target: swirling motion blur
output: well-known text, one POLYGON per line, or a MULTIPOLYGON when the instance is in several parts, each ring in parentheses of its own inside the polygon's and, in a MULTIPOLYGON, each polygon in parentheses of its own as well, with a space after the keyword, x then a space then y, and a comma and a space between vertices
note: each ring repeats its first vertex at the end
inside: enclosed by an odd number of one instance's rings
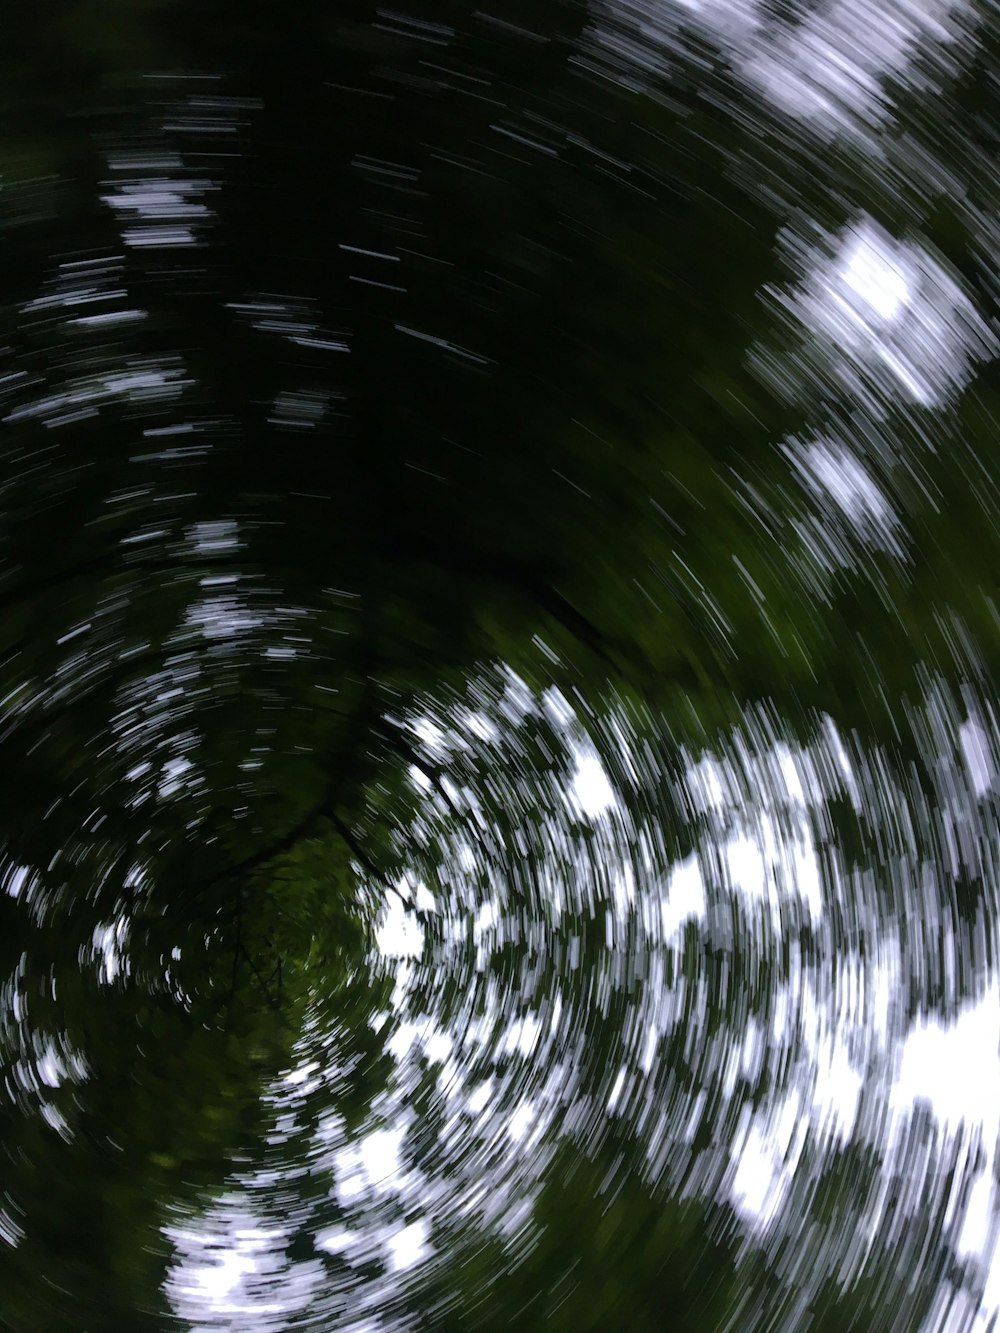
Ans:
POLYGON ((13 1329, 558 1329, 989 1330, 1000 1306, 996 1221, 1000 1107, 998 607, 998 122, 995 18, 960 0, 777 6, 733 0, 456 5, 224 7, 212 17, 174 0, 117 13, 114 40, 71 3, 64 25, 17 19, 38 61, 2 56, 7 99, 38 131, 0 135, 5 289, 0 374, 0 750, 10 790, 0 819, 1 1325, 13 1329))

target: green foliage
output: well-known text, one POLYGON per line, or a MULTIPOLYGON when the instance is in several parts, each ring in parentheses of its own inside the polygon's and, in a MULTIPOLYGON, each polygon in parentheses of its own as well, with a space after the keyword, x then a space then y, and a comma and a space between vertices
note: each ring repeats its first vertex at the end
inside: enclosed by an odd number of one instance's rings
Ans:
MULTIPOLYGON (((19 7, 0 53, 3 296, 0 479, 0 765, 15 777, 0 813, 0 851, 38 881, 22 902, 0 897, 0 946, 8 973, 26 956, 33 1025, 83 1051, 89 1077, 57 1093, 70 1144, 27 1106, 11 1108, 4 1130, 12 1197, 26 1213, 26 1241, 4 1260, 10 1327, 34 1330, 38 1302, 52 1300, 51 1324, 130 1329, 160 1302, 163 1211, 219 1191, 263 1130, 262 1092, 292 1061, 310 1019, 355 1062, 339 1110, 356 1127, 386 1082, 390 1062, 368 1018, 388 1003, 389 981, 367 966, 377 909, 395 882, 421 812, 402 718, 449 700, 495 661, 574 695, 613 771, 617 738, 601 730, 610 700, 631 710, 638 733, 670 734, 663 773, 761 707, 805 735, 828 713, 846 734, 881 744, 903 773, 916 762, 904 715, 936 672, 956 689, 1000 672, 995 580, 995 374, 963 390, 951 415, 895 405, 884 430, 913 464, 890 473, 906 550, 831 569, 803 535, 822 516, 781 449, 794 434, 842 425, 820 382, 809 401, 761 381, 748 352, 792 345, 785 320, 760 294, 787 277, 774 240, 790 213, 770 183, 782 173, 822 226, 837 229, 854 206, 941 248, 993 314, 997 296, 974 226, 997 205, 989 171, 971 171, 968 206, 892 193, 869 166, 788 139, 767 109, 711 62, 662 98, 586 72, 588 6, 500 4, 508 19, 430 0, 416 28, 380 21, 374 4, 75 3, 19 7), (100 982, 94 934, 121 922, 129 971, 100 982), (158 245, 154 229, 190 227, 191 244, 158 245), (451 33, 440 69, 420 31, 451 33)), ((597 1328, 722 1327, 737 1303, 737 1253, 720 1218, 664 1200, 633 1171, 614 1193, 598 1156, 554 1164, 534 1211, 538 1245, 513 1263, 499 1242, 468 1258, 459 1299, 442 1293, 431 1328, 499 1327, 526 1318, 597 1328)), ((507 857, 528 905, 546 852, 537 820, 473 765, 489 826, 480 838, 507 857)), ((992 160, 985 70, 974 66, 959 81, 952 110, 970 166, 992 160)), ((544 727, 525 726, 518 741, 525 771, 562 783, 544 727)), ((600 918, 583 935, 585 967, 597 967, 604 942, 600 918)), ((448 834, 420 833, 429 871, 448 834)), ((693 976, 701 961, 690 937, 681 964, 693 976)), ((713 997, 709 1028, 726 1023, 725 1005, 713 997)), ((685 851, 686 830, 667 831, 671 852, 685 851)), ((495 964, 513 977, 515 944, 495 964)))
POLYGON ((709 1333, 738 1326, 747 1273, 733 1222, 724 1211, 691 1201, 672 1200, 644 1182, 628 1144, 607 1144, 594 1154, 570 1146, 560 1151, 549 1167, 533 1209, 530 1229, 513 1240, 479 1239, 474 1251, 443 1231, 443 1252, 449 1255, 450 1273, 440 1277, 441 1291, 420 1292, 419 1328, 500 1330, 519 1326, 596 1331, 626 1325, 637 1330, 709 1333))

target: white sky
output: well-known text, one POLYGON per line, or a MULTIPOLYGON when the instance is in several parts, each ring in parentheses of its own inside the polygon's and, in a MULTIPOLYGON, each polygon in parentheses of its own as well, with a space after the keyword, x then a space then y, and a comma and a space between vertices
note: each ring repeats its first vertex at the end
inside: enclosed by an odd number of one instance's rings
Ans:
MULTIPOLYGON (((905 953, 891 935, 865 959, 847 949, 840 953, 838 988, 825 990, 821 976, 794 975, 784 994, 774 996, 772 1032, 748 1022, 724 1083, 732 1090, 737 1071, 758 1068, 768 1042, 785 1040, 791 1024, 801 1037, 796 1073, 787 1092, 777 1094, 755 1111, 744 1106, 732 1139, 729 1199, 752 1228, 774 1224, 794 1187, 806 1138, 833 1147, 867 1131, 858 1119, 866 1078, 857 1052, 879 1051, 893 1070, 875 1145, 889 1151, 905 1138, 909 1119, 918 1103, 929 1104, 942 1133, 985 1146, 987 1158, 962 1228, 961 1248, 987 1261, 995 1254, 997 1201, 992 1179, 1000 1122, 1000 990, 994 977, 980 1000, 965 1005, 954 1022, 921 1021, 904 1033, 892 1020, 894 1000, 902 994, 905 953)), ((428 1013, 399 1023, 390 1045, 400 1064, 426 1057, 438 1066, 440 1096, 478 1144, 496 1143, 498 1134, 518 1146, 522 1167, 542 1140, 559 1100, 563 1070, 546 1070, 565 1035, 558 1011, 506 1014, 498 991, 496 1009, 462 1036, 461 1044, 428 1013), (498 1101, 493 1079, 463 1082, 463 1063, 473 1048, 520 1056, 530 1070, 530 1095, 498 1101)), ((794 899, 819 930, 824 916, 818 859, 805 825, 791 838, 779 829, 778 810, 761 810, 719 848, 722 886, 753 911, 762 909, 775 934, 780 936, 783 905, 794 899)), ((404 1165, 401 1155, 407 1117, 336 1150, 333 1163, 340 1201, 368 1208, 380 1199, 397 1198, 413 1208, 436 1199, 434 1182, 404 1165)), ((338 1229, 321 1237, 322 1248, 348 1256, 380 1247, 390 1272, 400 1273, 430 1255, 429 1226, 425 1216, 370 1230, 338 1229)), ((721 886, 708 884, 697 856, 676 865, 664 886, 656 947, 679 948, 686 921, 708 924, 708 904, 721 886)), ((779 750, 761 757, 760 789, 785 815, 815 798, 815 771, 808 756, 779 750), (788 778, 783 791, 773 785, 781 772, 788 778)), ((608 1074, 607 1112, 614 1112, 641 1093, 641 1081, 654 1067, 646 1028, 638 1025, 631 1051, 626 1033, 622 1066, 608 1074)), ((403 964, 396 1002, 405 1003, 411 961, 419 954, 420 927, 395 898, 388 903, 379 948, 403 964)), ((615 807, 607 777, 596 758, 581 752, 569 804, 599 823, 615 807)), ((734 785, 721 762, 704 757, 691 771, 691 791, 702 793, 705 809, 731 817, 734 785)), ((201 1295, 218 1310, 231 1303, 247 1255, 231 1261, 199 1276, 201 1295)), ((982 790, 998 741, 978 720, 968 765, 970 786, 982 790)), ((502 924, 502 907, 487 903, 478 913, 476 937, 486 948, 502 924)), ((991 1278, 978 1328, 1000 1305, 1000 1280, 991 1278)), ((677 1020, 676 1011, 652 1009, 650 1035, 677 1020)))
POLYGON ((954 49, 976 24, 976 10, 969 0, 820 0, 795 24, 775 28, 774 10, 758 0, 593 0, 594 30, 600 46, 620 59, 622 77, 635 79, 641 74, 667 80, 678 59, 681 27, 693 24, 722 49, 738 74, 792 124, 798 123, 825 137, 841 136, 869 139, 892 118, 892 106, 885 89, 889 76, 903 83, 920 79, 931 87, 949 70, 954 49), (918 55, 930 66, 930 77, 915 68, 918 55))

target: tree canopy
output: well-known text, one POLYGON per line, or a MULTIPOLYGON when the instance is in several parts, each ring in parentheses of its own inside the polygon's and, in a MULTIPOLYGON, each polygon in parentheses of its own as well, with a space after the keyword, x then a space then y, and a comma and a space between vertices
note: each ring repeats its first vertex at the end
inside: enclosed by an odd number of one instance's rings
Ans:
MULTIPOLYGON (((874 142, 796 125, 694 21, 678 27, 666 72, 629 54, 630 13, 568 1, 458 5, 118 3, 73 2, 12 13, 2 64, 0 396, 0 754, 7 779, 0 817, 4 1104, 0 1323, 14 1330, 169 1328, 165 1226, 221 1197, 236 1175, 305 1160, 332 1115, 347 1135, 377 1121, 391 1082, 394 978, 375 945, 386 911, 400 909, 421 930, 421 1001, 460 1024, 485 1015, 490 984, 516 991, 538 938, 575 939, 572 965, 548 944, 538 950, 593 1034, 574 1071, 581 1098, 599 1099, 640 982, 600 981, 641 943, 614 937, 612 857, 644 876, 667 875, 698 843, 700 814, 683 806, 679 772, 748 725, 794 746, 835 730, 878 792, 860 811, 831 803, 831 845, 858 864, 888 837, 942 854, 931 825, 893 823, 894 801, 934 803, 941 784, 934 719, 986 709, 1000 666, 996 581, 996 177, 995 35, 987 22, 934 85, 939 119, 907 83, 884 90, 894 121, 874 142), (816 316, 851 237, 892 253, 966 342, 916 370, 888 334, 864 355, 852 343, 876 316, 816 316), (560 806, 583 750, 597 757, 624 814, 611 833, 560 806), (336 1072, 299 1096, 296 1125, 275 1130, 277 1087, 309 1058, 336 1072), (476 914, 499 893, 510 919, 483 967, 473 959, 476 914)), ((642 1164, 625 1133, 553 1146, 532 1198, 529 1241, 443 1219, 438 1238, 457 1258, 409 1299, 411 1328, 766 1328, 761 1300, 788 1312, 788 1267, 741 1241, 727 1207, 642 1164)), ((760 973, 688 934, 677 973, 709 979, 687 1030, 712 1034, 757 1011, 787 959, 760 973)), ((811 1328, 853 1327, 850 1300, 898 1310, 881 1263, 870 1255, 855 1297, 817 1276, 811 1328)), ((662 1095, 696 1097, 701 1073, 681 1027, 658 1065, 662 1095)), ((340 1226, 344 1210, 320 1171, 299 1173, 310 1225, 340 1226)), ((428 1143, 437 1113, 431 1082, 409 1092, 428 1143)), ((973 907, 993 870, 963 867, 973 907)), ((318 1263, 305 1224, 288 1252, 318 1263)), ((334 1252, 325 1282, 348 1282, 334 1252)), ((906 1308, 927 1312, 929 1280, 906 1308)))

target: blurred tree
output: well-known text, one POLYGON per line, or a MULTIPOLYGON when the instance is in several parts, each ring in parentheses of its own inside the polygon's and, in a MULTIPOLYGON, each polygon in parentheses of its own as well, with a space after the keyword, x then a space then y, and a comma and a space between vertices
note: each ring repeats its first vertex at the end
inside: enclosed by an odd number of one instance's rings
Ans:
MULTIPOLYGON (((433 0, 387 13, 373 4, 152 4, 93 4, 21 7, 0 55, 0 84, 11 130, 0 143, 4 189, 0 481, 0 759, 15 781, 0 816, 8 875, 26 876, 9 914, 10 967, 25 959, 31 1023, 82 1051, 90 1076, 59 1094, 68 1137, 48 1167, 37 1110, 10 1111, 11 1198, 40 1212, 11 1260, 10 1327, 31 1329, 42 1282, 116 1327, 102 1291, 118 1282, 123 1311, 154 1307, 162 1266, 148 1200, 210 1188, 260 1131, 260 1086, 288 1063, 307 1008, 350 1015, 365 1067, 350 1114, 360 1119, 386 1066, 351 988, 421 808, 403 719, 430 697, 451 698, 482 665, 504 660, 532 684, 558 682, 599 716, 613 693, 666 719, 676 747, 705 745, 760 704, 803 733, 826 712, 847 732, 887 745, 903 767, 918 753, 902 712, 938 673, 956 687, 996 673, 994 378, 960 391, 953 413, 891 405, 883 430, 908 460, 893 473, 903 556, 878 548, 834 567, 808 535, 826 516, 781 447, 796 435, 842 425, 819 372, 803 396, 758 373, 751 349, 794 348, 797 333, 765 290, 794 276, 774 239, 791 212, 766 184, 780 171, 830 232, 867 209, 887 226, 921 229, 968 277, 988 314, 997 294, 976 250, 976 223, 994 201, 982 179, 976 212, 894 195, 875 174, 798 140, 718 58, 681 61, 669 94, 638 91, 601 64, 584 4, 505 2, 489 14, 433 0), (121 925, 122 975, 102 980, 96 938, 121 925)), ((521 1265, 526 1285, 570 1262, 558 1249, 569 1203, 595 1183, 581 1166, 574 1186, 552 1182, 539 1205, 550 1247, 521 1265)), ((974 162, 992 141, 983 69, 967 69, 950 108, 974 162)), ((640 1320, 655 1327, 656 1299, 703 1301, 659 1286, 659 1256, 633 1244, 640 1320)), ((629 1232, 623 1215, 611 1230, 596 1218, 583 1256, 594 1270, 629 1232)), ((612 1315, 618 1295, 583 1285, 566 1308, 612 1315)), ((498 799, 492 837, 509 852, 518 813, 498 799)), ((525 740, 527 764, 540 771, 553 761, 543 733, 525 740)), ((612 771, 618 740, 594 725, 612 771)), ((678 1213, 675 1232, 687 1245, 695 1224, 678 1213)))

